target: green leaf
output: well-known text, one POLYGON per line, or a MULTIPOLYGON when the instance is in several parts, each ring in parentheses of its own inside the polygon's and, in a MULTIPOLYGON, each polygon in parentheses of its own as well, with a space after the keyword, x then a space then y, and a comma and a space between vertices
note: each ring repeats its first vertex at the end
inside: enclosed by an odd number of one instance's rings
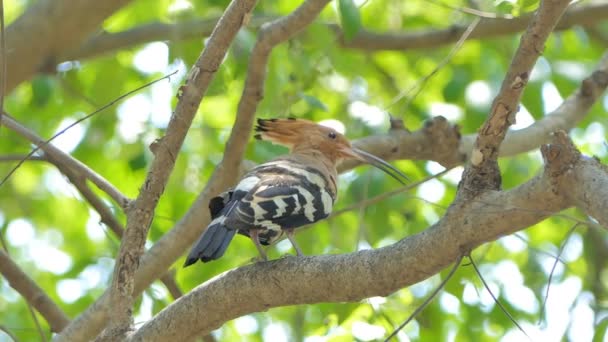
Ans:
POLYGON ((359 9, 354 3, 353 0, 339 0, 339 8, 341 24, 342 28, 344 32, 344 37, 347 42, 353 39, 361 28, 361 20, 360 16, 359 9))
POLYGON ((53 91, 54 85, 52 81, 48 76, 43 76, 34 78, 31 83, 32 91, 32 104, 37 106, 42 107, 46 105, 50 99, 53 91))
POLYGON ((310 95, 302 94, 304 93, 299 93, 299 97, 307 103, 311 108, 312 109, 317 109, 321 110, 325 112, 329 112, 327 107, 322 101, 315 97, 310 95))
POLYGON ((146 157, 144 153, 142 152, 130 159, 128 162, 130 169, 134 171, 144 168, 146 165, 146 157))

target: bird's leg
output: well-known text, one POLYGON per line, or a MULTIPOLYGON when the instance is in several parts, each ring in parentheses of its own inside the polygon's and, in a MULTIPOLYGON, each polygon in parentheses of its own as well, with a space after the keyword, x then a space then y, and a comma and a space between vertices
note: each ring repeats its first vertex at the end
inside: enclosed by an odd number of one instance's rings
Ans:
POLYGON ((249 232, 250 237, 254 243, 263 261, 267 261, 268 260, 267 255, 260 243, 258 235, 258 230, 256 229, 251 229, 249 232))
POLYGON ((296 242, 294 236, 294 229, 285 229, 286 235, 289 240, 293 246, 298 256, 302 256, 304 255, 296 242))

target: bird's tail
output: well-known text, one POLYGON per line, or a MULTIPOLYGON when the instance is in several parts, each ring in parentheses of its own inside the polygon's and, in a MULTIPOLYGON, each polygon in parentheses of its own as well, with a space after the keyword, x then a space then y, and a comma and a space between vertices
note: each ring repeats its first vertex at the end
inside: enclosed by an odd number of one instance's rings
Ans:
POLYGON ((185 262, 184 267, 194 264, 199 258, 202 262, 206 262, 220 258, 225 252, 229 244, 237 231, 234 229, 230 229, 222 222, 223 217, 220 218, 213 221, 217 222, 212 222, 201 236, 190 252, 185 262))
POLYGON ((185 262, 184 267, 194 264, 198 260, 206 262, 220 258, 225 252, 228 246, 237 231, 229 228, 223 223, 226 217, 236 205, 236 202, 230 203, 233 192, 227 191, 211 199, 209 205, 210 213, 212 221, 191 250, 185 262))

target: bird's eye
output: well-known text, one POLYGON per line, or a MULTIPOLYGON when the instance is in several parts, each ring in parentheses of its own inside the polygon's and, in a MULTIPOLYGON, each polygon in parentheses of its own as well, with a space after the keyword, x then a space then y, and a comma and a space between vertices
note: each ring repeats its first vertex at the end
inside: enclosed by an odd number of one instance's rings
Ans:
POLYGON ((331 139, 336 139, 336 137, 337 137, 335 132, 331 131, 328 133, 328 137, 331 139))

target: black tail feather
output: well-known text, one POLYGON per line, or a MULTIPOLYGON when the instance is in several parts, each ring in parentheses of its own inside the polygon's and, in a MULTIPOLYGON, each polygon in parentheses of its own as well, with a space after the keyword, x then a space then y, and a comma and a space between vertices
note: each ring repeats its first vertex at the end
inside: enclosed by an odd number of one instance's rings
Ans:
POLYGON ((216 223, 209 226, 199 239, 188 255, 184 267, 186 267, 193 264, 200 259, 201 261, 206 262, 220 258, 224 253, 237 230, 230 229, 221 223, 216 223))

